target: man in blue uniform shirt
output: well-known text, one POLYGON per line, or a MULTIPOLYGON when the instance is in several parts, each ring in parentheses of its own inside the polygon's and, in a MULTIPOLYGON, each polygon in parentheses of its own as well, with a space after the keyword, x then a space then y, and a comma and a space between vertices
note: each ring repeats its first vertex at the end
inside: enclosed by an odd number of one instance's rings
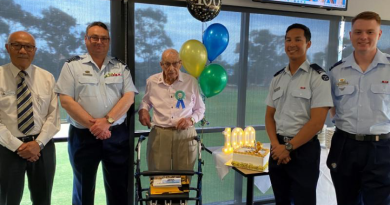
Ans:
POLYGON ((133 83, 130 72, 126 65, 116 58, 107 56, 110 40, 109 33, 106 25, 100 22, 93 22, 86 29, 85 43, 89 54, 74 57, 68 60, 63 67, 54 92, 60 94, 61 105, 66 110, 70 117, 69 140, 69 155, 74 174, 72 205, 93 205, 96 176, 98 165, 102 161, 104 181, 108 205, 126 205, 128 196, 127 190, 128 186, 129 146, 129 132, 125 122, 127 111, 134 101, 134 95, 137 91, 133 83))
POLYGON ((355 50, 352 54, 335 64, 330 70, 330 75, 333 99, 335 107, 331 110, 336 126, 336 131, 333 137, 327 164, 330 169, 333 182, 335 187, 338 204, 346 204, 350 205, 361 204, 369 205, 374 204, 379 205, 390 204, 390 111, 390 56, 380 51, 377 47, 377 43, 382 33, 380 26, 381 20, 379 15, 373 12, 362 12, 352 19, 352 30, 350 34, 350 39, 355 50))
POLYGON ((293 24, 287 28, 285 39, 285 51, 289 59, 289 65, 275 74, 271 82, 267 99, 267 107, 265 119, 266 129, 271 142, 271 156, 269 160, 269 173, 277 205, 285 205, 293 203, 296 205, 316 205, 316 188, 319 175, 320 149, 320 145, 316 135, 323 127, 329 108, 333 106, 330 90, 329 77, 326 75, 324 70, 315 64, 310 65, 306 57, 306 53, 311 45, 311 34, 309 29, 305 26, 301 24, 293 24))

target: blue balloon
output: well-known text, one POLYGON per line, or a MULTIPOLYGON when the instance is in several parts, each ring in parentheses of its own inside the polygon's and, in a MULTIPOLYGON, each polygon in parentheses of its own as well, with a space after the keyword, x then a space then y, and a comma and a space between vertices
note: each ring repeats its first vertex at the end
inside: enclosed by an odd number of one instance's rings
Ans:
POLYGON ((203 35, 203 44, 205 45, 207 52, 208 56, 208 60, 211 62, 217 58, 226 48, 229 42, 229 35, 228 31, 224 25, 217 23, 210 25, 205 31, 203 35))

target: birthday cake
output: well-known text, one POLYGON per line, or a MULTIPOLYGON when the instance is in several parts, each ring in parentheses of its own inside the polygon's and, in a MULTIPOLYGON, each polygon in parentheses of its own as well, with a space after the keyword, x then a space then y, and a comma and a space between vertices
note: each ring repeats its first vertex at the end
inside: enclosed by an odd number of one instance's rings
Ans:
POLYGON ((270 150, 266 148, 263 147, 262 143, 258 142, 256 144, 256 148, 250 147, 242 147, 234 150, 233 153, 232 165, 236 167, 252 170, 257 171, 263 171, 268 168, 268 163, 270 150))

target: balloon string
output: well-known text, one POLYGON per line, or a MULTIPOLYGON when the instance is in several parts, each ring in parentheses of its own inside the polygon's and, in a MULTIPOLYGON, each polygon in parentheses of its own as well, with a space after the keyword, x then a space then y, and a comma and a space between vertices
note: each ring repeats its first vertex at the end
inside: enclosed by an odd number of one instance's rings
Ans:
POLYGON ((202 22, 202 32, 201 39, 203 43, 203 37, 205 29, 206 27, 207 29, 207 23, 206 22, 202 22))
MULTIPOLYGON (((205 31, 205 27, 207 27, 207 23, 206 22, 202 22, 202 34, 201 38, 203 43, 204 43, 203 40, 203 36, 205 31)), ((206 61, 206 65, 205 66, 209 65, 211 62, 212 61, 206 61)))

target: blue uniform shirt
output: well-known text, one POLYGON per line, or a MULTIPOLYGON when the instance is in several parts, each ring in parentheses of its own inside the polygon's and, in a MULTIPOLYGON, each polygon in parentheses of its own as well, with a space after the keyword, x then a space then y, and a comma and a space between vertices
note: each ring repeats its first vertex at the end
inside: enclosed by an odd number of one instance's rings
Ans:
MULTIPOLYGON (((55 88, 55 93, 64 94, 70 96, 77 102, 94 118, 103 118, 116 104, 126 92, 138 92, 133 83, 130 72, 126 65, 117 59, 116 58, 107 56, 105 59, 101 69, 95 64, 89 54, 78 56, 69 59, 64 65, 55 88)), ((86 128, 70 117, 69 116, 68 120, 72 125, 78 128, 86 128)), ((125 121, 126 114, 113 123, 116 125, 125 121)))
POLYGON ((272 80, 269 89, 269 93, 267 99, 267 105, 276 109, 274 117, 276 124, 276 131, 279 135, 294 137, 300 130, 310 119, 311 108, 326 107, 331 107, 333 106, 330 87, 330 81, 324 70, 311 68, 309 61, 306 60, 300 67, 292 77, 289 66, 278 72, 272 80))
POLYGON ((330 75, 332 90, 332 94, 336 110, 336 114, 334 120, 337 127, 342 130, 354 134, 375 134, 390 133, 390 56, 378 50, 373 61, 364 74, 356 62, 353 53, 336 64, 330 71, 330 75))

